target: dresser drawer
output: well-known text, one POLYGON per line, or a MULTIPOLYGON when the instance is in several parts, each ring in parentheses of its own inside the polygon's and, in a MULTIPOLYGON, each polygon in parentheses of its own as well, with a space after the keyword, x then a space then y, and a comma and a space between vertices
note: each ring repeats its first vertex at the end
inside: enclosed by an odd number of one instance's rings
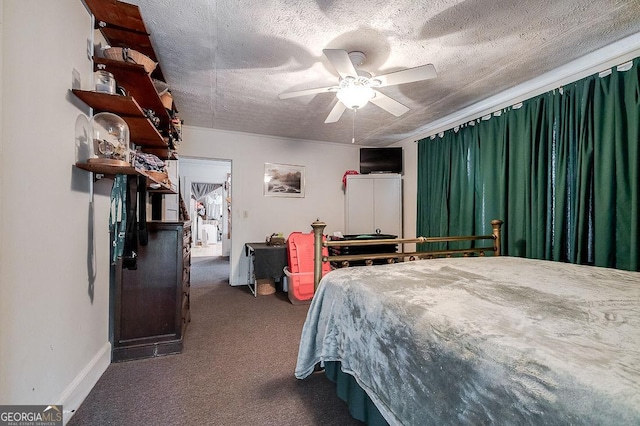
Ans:
POLYGON ((187 295, 183 297, 182 306, 182 317, 183 323, 186 323, 190 321, 190 303, 189 296, 187 295))
POLYGON ((190 267, 185 266, 183 269, 182 280, 182 285, 183 291, 190 286, 190 267))

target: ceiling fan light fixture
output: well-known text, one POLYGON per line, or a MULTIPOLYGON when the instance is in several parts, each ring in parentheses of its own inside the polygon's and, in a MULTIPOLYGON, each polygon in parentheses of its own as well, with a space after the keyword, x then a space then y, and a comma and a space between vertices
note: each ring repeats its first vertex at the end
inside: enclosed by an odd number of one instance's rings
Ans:
POLYGON ((411 109, 376 89, 378 88, 416 82, 435 78, 437 74, 434 66, 430 64, 405 69, 375 76, 368 72, 357 68, 365 62, 366 56, 362 51, 355 51, 350 52, 340 49, 324 49, 322 52, 339 76, 338 85, 286 92, 278 95, 281 100, 299 96, 304 96, 330 92, 335 93, 339 101, 334 103, 324 123, 335 123, 340 119, 346 109, 351 109, 354 113, 369 102, 397 117, 401 116, 411 109))
POLYGON ((358 109, 364 106, 374 97, 375 93, 368 83, 369 79, 363 78, 353 78, 349 77, 341 80, 339 90, 338 88, 337 95, 338 99, 348 108, 353 109, 358 109))

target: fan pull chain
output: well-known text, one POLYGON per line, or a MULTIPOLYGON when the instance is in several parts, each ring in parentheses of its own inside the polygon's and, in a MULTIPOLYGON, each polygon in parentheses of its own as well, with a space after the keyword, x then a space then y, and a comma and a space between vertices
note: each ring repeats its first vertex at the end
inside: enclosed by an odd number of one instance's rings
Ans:
POLYGON ((352 144, 355 143, 355 120, 357 108, 356 110, 354 107, 353 112, 353 117, 352 134, 352 144))

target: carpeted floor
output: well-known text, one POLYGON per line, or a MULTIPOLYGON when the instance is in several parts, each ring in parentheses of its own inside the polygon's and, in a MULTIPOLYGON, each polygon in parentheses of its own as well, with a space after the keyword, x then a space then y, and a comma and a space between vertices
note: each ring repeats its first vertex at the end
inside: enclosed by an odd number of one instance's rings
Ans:
POLYGON ((335 387, 321 372, 301 381, 293 376, 298 349, 298 342, 308 305, 292 305, 284 293, 254 298, 246 286, 232 287, 228 285, 228 259, 201 258, 192 264, 192 286, 191 295, 192 319, 186 333, 185 348, 183 354, 111 364, 87 398, 72 418, 68 425, 241 425, 362 425, 349 415, 347 405, 336 396, 335 387))
POLYGON ((216 257, 193 257, 191 260, 191 285, 192 287, 210 286, 215 283, 216 284, 229 283, 229 257, 224 257, 218 256, 216 257))

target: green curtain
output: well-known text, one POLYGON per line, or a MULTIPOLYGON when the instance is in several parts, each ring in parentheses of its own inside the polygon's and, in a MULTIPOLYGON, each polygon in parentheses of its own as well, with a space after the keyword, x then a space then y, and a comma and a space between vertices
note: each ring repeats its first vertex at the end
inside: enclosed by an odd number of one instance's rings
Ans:
POLYGON ((449 215, 448 200, 449 196, 450 154, 451 145, 453 141, 449 134, 442 138, 433 141, 428 145, 419 143, 418 150, 418 171, 419 181, 429 182, 429 191, 419 191, 420 196, 417 198, 418 222, 419 235, 449 235, 448 219, 449 215), (433 157, 441 159, 441 161, 433 161, 433 157))
MULTIPOLYGON (((460 128, 447 131, 439 137, 418 141, 418 208, 417 233, 424 236, 490 234, 490 219, 503 219, 503 253, 508 255, 637 270, 640 266, 640 206, 640 152, 638 148, 640 133, 640 71, 637 58, 628 71, 614 70, 605 78, 594 75, 523 102, 520 108, 508 108, 486 120, 477 120, 460 128)), ((435 249, 424 245, 418 249, 435 249)))

